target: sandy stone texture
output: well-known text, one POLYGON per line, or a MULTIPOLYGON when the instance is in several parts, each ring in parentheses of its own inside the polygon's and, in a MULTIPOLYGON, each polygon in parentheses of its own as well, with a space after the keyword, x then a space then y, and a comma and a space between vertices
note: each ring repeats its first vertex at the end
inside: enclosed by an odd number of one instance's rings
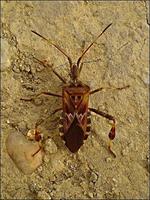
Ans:
POLYGON ((1 69, 1 84, 2 88, 1 109, 1 191, 1 199, 119 199, 149 199, 148 181, 149 175, 148 104, 148 90, 149 86, 148 61, 148 31, 149 25, 148 2, 144 1, 2 1, 2 10, 1 69), (69 67, 67 59, 53 47, 31 32, 33 30, 39 33, 62 47, 72 58, 75 63, 83 51, 109 23, 114 23, 94 45, 85 56, 83 69, 80 77, 81 81, 90 86, 91 90, 101 87, 119 87, 130 85, 129 89, 121 90, 104 90, 90 97, 90 106, 115 116, 117 123, 117 133, 113 147, 118 157, 113 158, 107 149, 109 131, 111 127, 107 120, 94 114, 91 116, 92 124, 91 134, 77 153, 73 155, 67 148, 59 135, 58 124, 60 113, 53 115, 49 114, 54 110, 62 105, 61 99, 54 97, 40 97, 33 102, 24 102, 19 98, 32 96, 42 91, 49 91, 61 94, 62 83, 55 75, 50 68, 45 68, 35 61, 34 57, 45 60, 54 65, 55 70, 69 81, 69 67), (50 142, 46 141, 46 154, 43 164, 31 175, 25 175, 17 169, 7 153, 5 143, 8 134, 15 132, 22 134, 33 128, 38 119, 46 119, 41 126, 41 131, 50 137, 50 142))

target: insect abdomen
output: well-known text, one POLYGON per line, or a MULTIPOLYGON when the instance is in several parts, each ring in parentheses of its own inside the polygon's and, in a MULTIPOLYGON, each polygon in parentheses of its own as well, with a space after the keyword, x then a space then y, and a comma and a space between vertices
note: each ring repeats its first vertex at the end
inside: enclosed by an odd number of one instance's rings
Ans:
POLYGON ((78 151, 79 149, 83 144, 84 137, 84 133, 83 129, 79 126, 77 118, 75 117, 71 125, 66 133, 64 133, 63 138, 65 140, 65 144, 68 148, 70 151, 74 153, 78 151))

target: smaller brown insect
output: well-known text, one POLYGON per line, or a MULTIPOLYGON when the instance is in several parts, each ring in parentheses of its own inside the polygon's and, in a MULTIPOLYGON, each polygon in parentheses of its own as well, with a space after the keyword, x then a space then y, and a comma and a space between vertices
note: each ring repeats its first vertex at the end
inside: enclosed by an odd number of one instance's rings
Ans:
MULTIPOLYGON (((96 41, 112 24, 111 22, 96 38, 84 51, 75 64, 73 63, 71 58, 58 46, 52 42, 36 32, 32 31, 35 34, 39 36, 53 46, 58 50, 68 59, 70 67, 70 81, 68 84, 65 79, 61 76, 48 64, 36 58, 38 62, 46 67, 51 67, 54 74, 65 84, 62 88, 62 94, 57 94, 50 92, 43 92, 30 99, 23 99, 30 101, 41 95, 48 95, 58 97, 62 99, 62 107, 57 109, 53 112, 55 113, 62 110, 62 117, 60 121, 61 126, 60 131, 62 133, 62 137, 65 142, 65 144, 68 148, 73 153, 77 152, 82 145, 84 140, 86 140, 89 135, 91 119, 90 118, 90 113, 93 112, 112 121, 112 126, 108 135, 110 140, 109 145, 109 149, 111 153, 115 156, 115 154, 112 150, 111 146, 111 142, 115 137, 115 131, 116 121, 114 117, 108 114, 93 108, 88 107, 89 100, 89 96, 106 88, 101 88, 91 91, 89 86, 84 84, 79 80, 79 76, 81 72, 83 64, 81 61, 86 53, 93 45, 96 41)), ((114 88, 120 90, 129 87, 129 86, 118 88, 114 88)))

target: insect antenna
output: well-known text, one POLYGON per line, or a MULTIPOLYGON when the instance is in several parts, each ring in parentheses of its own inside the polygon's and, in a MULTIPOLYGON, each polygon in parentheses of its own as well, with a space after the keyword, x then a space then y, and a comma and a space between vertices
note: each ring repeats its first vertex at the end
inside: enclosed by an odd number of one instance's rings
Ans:
POLYGON ((72 61, 70 57, 58 46, 52 42, 48 39, 46 39, 46 38, 35 31, 31 30, 32 32, 40 37, 46 41, 50 44, 52 45, 58 50, 65 56, 66 56, 69 62, 70 66, 71 69, 72 67, 72 61))
POLYGON ((77 62, 77 67, 79 68, 80 63, 83 57, 86 53, 93 45, 100 36, 113 24, 111 22, 97 37, 96 38, 86 49, 79 58, 77 62))

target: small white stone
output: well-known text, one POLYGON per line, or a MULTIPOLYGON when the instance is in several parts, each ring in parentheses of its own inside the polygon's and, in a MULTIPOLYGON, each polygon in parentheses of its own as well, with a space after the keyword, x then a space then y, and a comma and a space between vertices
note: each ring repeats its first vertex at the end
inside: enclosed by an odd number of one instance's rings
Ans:
POLYGON ((43 200, 44 199, 51 199, 51 196, 47 193, 44 191, 39 191, 37 195, 38 198, 43 200))
POLYGON ((8 124, 10 124, 10 120, 8 118, 6 122, 8 124))
POLYGON ((94 194, 93 196, 93 193, 89 192, 88 195, 90 198, 93 198, 94 194))
POLYGON ((117 183, 117 180, 114 178, 112 178, 113 182, 117 183))
POLYGON ((106 162, 109 163, 113 160, 109 157, 107 159, 106 157, 106 162))
POLYGON ((123 156, 127 156, 129 152, 128 148, 126 148, 122 150, 122 154, 123 156))
POLYGON ((97 181, 98 177, 98 175, 96 173, 92 172, 90 177, 90 181, 94 183, 97 181))
POLYGON ((37 170, 38 172, 42 172, 43 168, 41 165, 37 170))
POLYGON ((58 152, 57 151, 57 147, 53 140, 52 139, 48 139, 46 142, 45 146, 45 150, 49 152, 51 154, 58 152))
POLYGON ((44 161, 45 163, 49 163, 50 161, 49 156, 45 155, 44 157, 44 161))

